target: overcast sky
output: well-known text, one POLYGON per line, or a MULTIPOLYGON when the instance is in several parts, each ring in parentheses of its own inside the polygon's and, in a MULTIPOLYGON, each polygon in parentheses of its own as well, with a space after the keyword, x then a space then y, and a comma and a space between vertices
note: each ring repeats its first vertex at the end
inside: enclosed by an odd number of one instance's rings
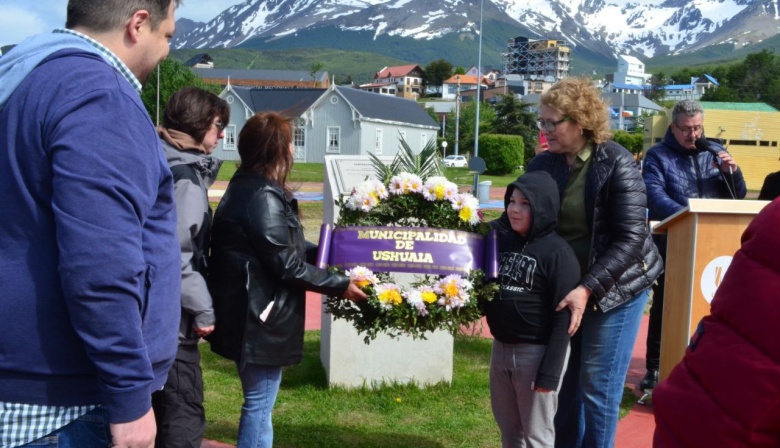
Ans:
MULTIPOLYGON (((27 37, 36 34, 50 31, 55 28, 64 26, 67 0, 0 0, 0 46, 17 43, 27 37)), ((197 21, 207 21, 215 17, 230 6, 243 2, 243 0, 183 0, 182 5, 176 11, 176 18, 185 17, 197 21)))

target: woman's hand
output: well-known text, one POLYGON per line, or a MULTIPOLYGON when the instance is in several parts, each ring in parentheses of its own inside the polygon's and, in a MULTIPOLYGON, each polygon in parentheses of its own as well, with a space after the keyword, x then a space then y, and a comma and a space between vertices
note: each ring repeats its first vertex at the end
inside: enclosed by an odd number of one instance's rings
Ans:
POLYGON ((535 392, 542 393, 549 393, 553 391, 551 389, 547 389, 539 387, 535 387, 534 390, 535 392))
POLYGON ((567 307, 571 310, 571 318, 570 325, 568 329, 568 333, 571 337, 579 329, 586 306, 591 293, 590 289, 583 285, 579 285, 575 289, 568 293, 564 299, 560 302, 556 308, 556 311, 560 311, 567 307))
POLYGON ((354 302, 354 301, 365 300, 367 296, 353 281, 350 281, 349 285, 346 291, 344 292, 343 297, 354 302))

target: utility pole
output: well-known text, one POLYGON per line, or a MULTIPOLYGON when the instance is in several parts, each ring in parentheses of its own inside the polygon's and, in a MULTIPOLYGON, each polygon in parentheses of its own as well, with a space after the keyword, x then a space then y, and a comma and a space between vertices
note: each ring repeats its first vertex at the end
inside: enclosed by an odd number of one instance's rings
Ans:
POLYGON ((459 155, 459 121, 460 109, 459 105, 460 101, 460 92, 461 88, 460 79, 460 75, 456 75, 457 88, 456 91, 456 118, 454 152, 455 155, 459 155))

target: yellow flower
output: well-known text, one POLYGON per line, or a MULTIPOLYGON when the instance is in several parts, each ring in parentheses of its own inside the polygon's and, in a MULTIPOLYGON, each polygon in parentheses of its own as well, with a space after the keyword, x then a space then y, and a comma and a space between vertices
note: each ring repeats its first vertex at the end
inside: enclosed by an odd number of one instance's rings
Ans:
POLYGON ((459 295, 459 289, 457 285, 453 283, 450 283, 446 284, 443 290, 446 296, 449 297, 454 297, 459 295))
POLYGON ((459 212, 459 217, 462 221, 467 222, 471 221, 472 219, 473 214, 473 210, 468 207, 463 207, 459 212))
POLYGON ((365 287, 371 284, 371 282, 367 280, 358 280, 360 281, 355 281, 356 286, 360 287, 361 288, 365 287))
POLYGON ((424 302, 428 303, 432 303, 436 302, 437 298, 435 292, 431 291, 426 291, 421 294, 421 295, 424 302))
POLYGON ((382 302, 387 304, 396 305, 400 304, 402 301, 402 297, 398 290, 394 289, 389 289, 384 291, 378 295, 378 299, 382 302))

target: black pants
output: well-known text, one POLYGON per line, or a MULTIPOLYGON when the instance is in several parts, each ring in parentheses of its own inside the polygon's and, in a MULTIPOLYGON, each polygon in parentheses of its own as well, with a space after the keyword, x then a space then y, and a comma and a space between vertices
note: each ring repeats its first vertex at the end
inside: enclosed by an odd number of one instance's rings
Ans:
POLYGON ((661 343, 662 321, 664 295, 665 277, 665 273, 657 278, 657 283, 653 285, 652 290, 653 294, 652 299, 652 303, 649 316, 648 328, 646 344, 646 370, 658 370, 660 365, 660 353, 661 343))
POLYGON ((202 373, 198 355, 196 361, 176 359, 169 373, 164 389, 152 394, 152 404, 157 425, 156 448, 200 448, 205 429, 205 412, 203 406, 203 386, 202 373))
MULTIPOLYGON (((652 305, 650 311, 646 344, 646 370, 658 370, 660 365, 660 355, 662 324, 665 281, 665 273, 658 277, 657 282, 652 287, 652 305)), ((665 263, 667 248, 667 235, 653 235, 653 240, 658 249, 665 267, 665 263)))

